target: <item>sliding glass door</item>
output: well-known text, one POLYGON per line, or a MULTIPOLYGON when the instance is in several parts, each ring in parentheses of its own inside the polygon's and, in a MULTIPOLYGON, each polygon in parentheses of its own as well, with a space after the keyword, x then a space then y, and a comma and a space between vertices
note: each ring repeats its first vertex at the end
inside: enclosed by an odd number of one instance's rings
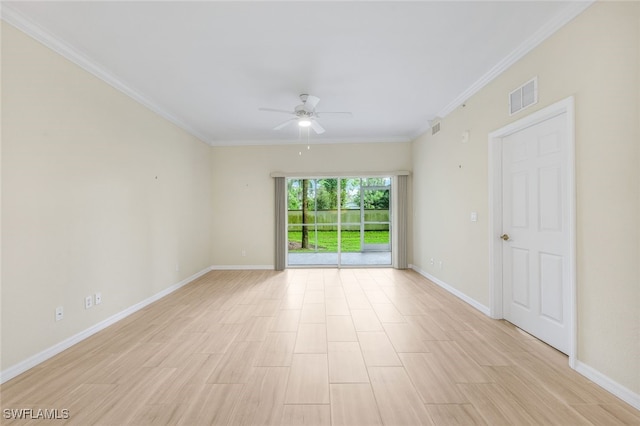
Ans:
POLYGON ((338 228, 336 191, 334 189, 337 185, 337 179, 288 179, 287 183, 288 195, 288 265, 338 265, 338 228))
POLYGON ((357 178, 296 178, 287 180, 287 252, 287 265, 292 266, 354 266, 391 265, 391 213, 390 206, 391 177, 359 177, 357 178))

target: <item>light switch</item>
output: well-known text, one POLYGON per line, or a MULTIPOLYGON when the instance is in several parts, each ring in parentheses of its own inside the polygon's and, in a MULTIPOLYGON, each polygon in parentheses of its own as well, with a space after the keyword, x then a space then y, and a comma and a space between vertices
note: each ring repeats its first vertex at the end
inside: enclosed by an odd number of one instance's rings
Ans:
POLYGON ((478 218, 477 212, 473 211, 474 212, 471 212, 470 216, 470 220, 473 222, 477 222, 478 218))

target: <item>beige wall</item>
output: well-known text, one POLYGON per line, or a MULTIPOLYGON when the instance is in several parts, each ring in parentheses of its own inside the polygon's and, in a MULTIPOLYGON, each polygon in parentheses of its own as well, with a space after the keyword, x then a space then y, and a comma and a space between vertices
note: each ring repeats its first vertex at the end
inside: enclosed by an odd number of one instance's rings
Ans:
POLYGON ((9 25, 2 24, 2 366, 3 370, 177 283, 210 265, 211 185, 210 147, 194 138, 9 25), (103 303, 87 311, 83 305, 84 296, 102 292, 103 303), (58 322, 54 321, 55 306, 64 306, 65 318, 58 322))
POLYGON ((599 371, 636 393, 640 393, 640 251, 640 119, 640 63, 640 4, 634 3, 597 3, 542 44, 443 120, 441 132, 435 136, 424 135, 413 143, 414 197, 414 264, 483 304, 489 305, 488 261, 488 133, 539 109, 571 95, 575 96, 576 118, 578 360, 599 371), (506 94, 534 76, 538 76, 540 103, 513 117, 508 117, 506 94), (465 129, 470 131, 471 139, 468 144, 461 144, 460 136, 465 129), (443 269, 428 265, 431 257, 443 260, 443 269), (469 222, 469 212, 478 210, 479 222, 469 222))
POLYGON ((410 143, 375 143, 370 144, 320 144, 312 145, 309 151, 305 145, 222 147, 213 147, 213 195, 215 210, 213 228, 213 251, 212 264, 216 266, 243 265, 262 266, 274 266, 274 185, 270 172, 302 173, 357 173, 408 170, 410 163, 410 143), (242 249, 246 250, 246 256, 241 256, 242 249))
POLYGON ((302 144, 261 147, 208 147, 6 24, 2 26, 2 365, 3 370, 212 265, 273 266, 273 182, 270 172, 307 173, 358 173, 403 170, 413 170, 413 264, 483 304, 489 305, 487 212, 487 135, 491 131, 572 94, 576 97, 579 359, 635 392, 640 393, 639 337, 640 321, 640 232, 637 220, 640 215, 640 32, 640 6, 636 3, 606 3, 593 6, 443 120, 441 133, 434 137, 426 135, 409 144, 312 145, 310 152, 302 144), (540 104, 511 119, 506 112, 506 93, 535 75, 539 78, 540 104), (104 303, 87 311, 82 307, 84 296, 102 291, 104 303), (65 320, 54 323, 54 307, 65 307, 65 320), (462 131, 470 130, 470 143, 459 143, 462 131), (478 223, 468 221, 471 210, 480 213, 478 223))

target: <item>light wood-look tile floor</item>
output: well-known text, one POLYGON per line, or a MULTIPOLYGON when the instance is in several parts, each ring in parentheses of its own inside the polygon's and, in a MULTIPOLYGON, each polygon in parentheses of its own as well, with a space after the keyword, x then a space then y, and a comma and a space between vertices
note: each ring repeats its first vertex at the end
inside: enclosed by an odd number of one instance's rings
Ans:
MULTIPOLYGON (((53 424, 157 425, 262 424, 301 425, 537 425, 595 425, 640 424, 640 413, 570 369, 565 356, 504 321, 493 321, 414 272, 388 269, 298 269, 285 271, 214 271, 1 386, 2 408, 68 409, 70 418, 53 424)), ((36 419, 31 424, 48 423, 36 419)))

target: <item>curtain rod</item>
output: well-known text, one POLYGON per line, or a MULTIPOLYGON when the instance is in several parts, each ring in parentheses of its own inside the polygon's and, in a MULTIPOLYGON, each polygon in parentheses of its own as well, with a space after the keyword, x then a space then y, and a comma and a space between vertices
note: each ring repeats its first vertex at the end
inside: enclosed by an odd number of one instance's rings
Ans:
POLYGON ((402 171, 374 172, 274 172, 270 173, 270 177, 274 178, 278 177, 295 178, 306 178, 327 177, 346 178, 369 177, 382 177, 405 176, 411 175, 411 171, 401 170, 402 171))

